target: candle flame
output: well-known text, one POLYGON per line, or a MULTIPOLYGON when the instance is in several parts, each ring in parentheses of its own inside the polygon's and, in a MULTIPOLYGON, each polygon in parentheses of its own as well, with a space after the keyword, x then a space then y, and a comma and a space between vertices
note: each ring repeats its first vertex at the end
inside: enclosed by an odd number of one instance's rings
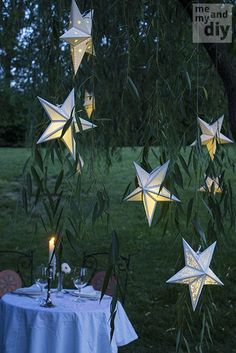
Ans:
POLYGON ((51 246, 52 245, 55 245, 55 237, 52 237, 49 242, 51 246))

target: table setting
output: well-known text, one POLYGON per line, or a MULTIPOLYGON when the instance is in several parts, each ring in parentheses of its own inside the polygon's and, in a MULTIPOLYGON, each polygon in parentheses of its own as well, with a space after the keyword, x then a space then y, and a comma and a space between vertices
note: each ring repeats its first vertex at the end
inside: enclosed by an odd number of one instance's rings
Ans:
POLYGON ((89 276, 86 268, 77 266, 71 269, 67 263, 61 264, 59 273, 56 273, 56 264, 54 250, 49 244, 49 264, 37 266, 35 270, 35 284, 29 287, 19 288, 4 295, 0 301, 0 353, 63 353, 67 352, 74 353, 117 353, 119 347, 127 344, 137 339, 137 335, 125 312, 122 304, 118 301, 116 305, 115 329, 111 340, 111 307, 112 297, 106 294, 102 296, 100 291, 95 290, 89 283, 89 276), (66 275, 70 281, 72 288, 63 288, 63 279, 66 275), (53 279, 58 279, 58 284, 56 288, 51 286, 53 279))

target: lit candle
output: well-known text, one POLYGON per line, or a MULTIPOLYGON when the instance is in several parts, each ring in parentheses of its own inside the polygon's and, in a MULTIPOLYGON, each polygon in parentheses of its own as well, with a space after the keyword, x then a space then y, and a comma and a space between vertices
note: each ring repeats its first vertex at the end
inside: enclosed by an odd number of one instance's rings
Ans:
POLYGON ((55 237, 52 237, 49 241, 49 263, 51 260, 51 265, 53 268, 53 277, 55 277, 56 269, 56 257, 54 253, 53 259, 52 256, 53 252, 54 252, 55 246, 55 237), (52 260, 50 259, 52 258, 52 260))
POLYGON ((55 247, 55 237, 52 237, 49 241, 49 263, 52 257, 53 252, 55 247))

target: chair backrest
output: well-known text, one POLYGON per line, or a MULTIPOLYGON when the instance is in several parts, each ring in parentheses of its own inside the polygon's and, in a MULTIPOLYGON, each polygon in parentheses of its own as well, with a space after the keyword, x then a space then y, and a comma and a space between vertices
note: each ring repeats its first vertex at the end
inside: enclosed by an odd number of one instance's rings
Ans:
POLYGON ((12 291, 18 288, 22 287, 22 281, 20 277, 15 271, 11 270, 5 270, 0 272, 0 298, 7 293, 12 291))
POLYGON ((0 271, 7 269, 10 269, 15 271, 20 277, 22 281, 22 285, 24 286, 31 285, 33 282, 33 252, 31 251, 28 253, 22 252, 20 251, 2 250, 0 252, 0 271))
MULTIPOLYGON (((95 289, 100 290, 102 288, 105 276, 109 258, 109 252, 95 252, 97 253, 86 254, 85 252, 83 259, 82 266, 87 268, 91 270, 91 278, 90 282, 94 287, 95 289)), ((119 278, 119 287, 120 299, 123 305, 125 303, 128 281, 130 265, 130 255, 126 256, 122 256, 120 255, 118 264, 119 278)), ((112 295, 114 288, 117 284, 116 278, 113 275, 110 279, 106 292, 107 295, 112 295)))
MULTIPOLYGON (((93 276, 90 283, 93 287, 96 290, 102 291, 100 290, 102 290, 105 277, 106 273, 105 271, 98 271, 100 272, 96 272, 93 276)), ((117 283, 115 278, 116 277, 112 276, 109 281, 105 294, 112 296, 114 292, 115 287, 117 283)))

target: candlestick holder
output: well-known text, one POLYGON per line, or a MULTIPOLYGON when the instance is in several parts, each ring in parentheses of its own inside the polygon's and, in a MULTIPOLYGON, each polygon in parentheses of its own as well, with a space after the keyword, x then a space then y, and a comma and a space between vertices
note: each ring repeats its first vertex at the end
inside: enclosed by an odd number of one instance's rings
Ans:
POLYGON ((52 303, 51 296, 51 286, 53 277, 54 267, 51 263, 48 268, 48 281, 47 296, 45 300, 41 305, 43 307, 48 308, 52 308, 56 306, 52 303))

